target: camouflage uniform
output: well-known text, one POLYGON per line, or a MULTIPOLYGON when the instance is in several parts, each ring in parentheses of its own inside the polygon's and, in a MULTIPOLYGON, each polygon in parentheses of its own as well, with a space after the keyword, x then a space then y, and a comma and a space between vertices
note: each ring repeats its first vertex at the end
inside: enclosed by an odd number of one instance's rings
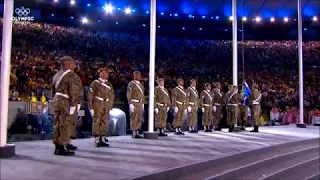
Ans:
POLYGON ((228 120, 227 118, 227 123, 229 127, 229 131, 233 131, 233 129, 236 124, 238 112, 238 105, 241 100, 243 100, 243 95, 242 97, 239 93, 235 93, 231 91, 227 93, 225 99, 226 99, 227 107, 227 114, 228 120))
POLYGON ((74 80, 78 88, 79 92, 79 96, 77 102, 78 103, 76 111, 72 117, 73 117, 70 125, 70 132, 71 138, 75 138, 76 136, 76 124, 78 117, 78 113, 80 109, 81 103, 82 105, 83 93, 83 89, 82 82, 80 76, 75 73, 74 74, 74 80))
POLYGON ((53 101, 54 111, 54 117, 53 124, 54 128, 53 137, 53 142, 56 146, 55 155, 58 151, 56 150, 62 149, 66 150, 68 145, 70 141, 70 123, 72 120, 78 101, 79 94, 78 87, 74 79, 75 76, 73 71, 69 70, 61 70, 57 72, 53 78, 53 83, 55 94, 53 101))
POLYGON ((184 88, 179 86, 176 86, 172 91, 172 104, 175 109, 177 108, 178 110, 179 111, 175 113, 174 118, 174 128, 176 128, 176 132, 179 131, 179 134, 181 134, 181 129, 180 129, 182 126, 184 115, 185 109, 186 111, 187 104, 187 100, 186 93, 184 88))
POLYGON ((155 127, 158 129, 163 129, 166 127, 167 123, 168 111, 171 103, 169 93, 167 89, 163 87, 157 86, 155 89, 155 103, 154 107, 159 111, 155 116, 155 127))
POLYGON ((91 83, 88 96, 88 101, 89 109, 93 109, 93 134, 95 137, 99 137, 104 138, 104 136, 106 136, 108 128, 110 114, 109 114, 112 109, 114 101, 114 91, 112 85, 109 81, 100 78, 97 80, 95 80, 91 83))
POLYGON ((140 130, 142 123, 141 124, 143 114, 144 106, 144 86, 141 82, 133 80, 128 84, 127 91, 127 99, 130 106, 131 104, 134 108, 133 111, 130 112, 130 128, 132 131, 136 131, 140 130))
POLYGON ((258 132, 259 121, 260 113, 260 106, 261 96, 262 96, 260 92, 258 91, 258 87, 257 85, 253 85, 253 88, 254 90, 249 97, 249 101, 251 108, 252 118, 254 126, 254 130, 251 132, 258 132))
POLYGON ((200 105, 203 110, 202 125, 206 128, 211 126, 212 114, 212 108, 213 98, 211 92, 207 90, 203 90, 200 95, 200 105))
POLYGON ((213 94, 213 102, 214 106, 216 109, 216 111, 213 111, 213 125, 215 129, 216 130, 220 130, 222 129, 218 127, 218 126, 222 117, 222 105, 224 104, 223 101, 223 94, 220 90, 220 89, 215 88, 215 90, 214 88, 212 92, 213 94))
POLYGON ((189 124, 188 122, 189 127, 192 127, 192 130, 195 131, 194 128, 196 124, 197 120, 197 113, 199 106, 199 97, 198 92, 195 87, 188 87, 186 91, 187 97, 187 101, 188 107, 191 107, 191 112, 188 112, 188 116, 189 124))

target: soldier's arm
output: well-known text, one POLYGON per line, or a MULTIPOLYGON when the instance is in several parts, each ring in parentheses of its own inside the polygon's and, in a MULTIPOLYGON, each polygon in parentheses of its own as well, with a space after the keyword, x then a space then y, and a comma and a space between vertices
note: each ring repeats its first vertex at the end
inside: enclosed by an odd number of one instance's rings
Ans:
POLYGON ((79 94, 78 89, 77 83, 74 79, 74 75, 73 73, 69 73, 67 77, 65 78, 69 78, 67 80, 69 85, 68 88, 69 88, 68 90, 70 105, 72 107, 77 106, 78 102, 78 97, 79 99, 78 94, 79 94))
POLYGON ((176 102, 177 96, 177 90, 175 87, 172 91, 172 105, 176 107, 177 106, 176 102))
POLYGON ((253 101, 254 95, 254 93, 252 93, 250 94, 248 100, 249 98, 249 104, 251 105, 253 101))
POLYGON ((203 91, 202 91, 200 95, 200 103, 199 103, 201 108, 202 106, 203 108, 204 101, 203 103, 205 96, 205 95, 203 91))
POLYGON ((79 87, 79 95, 78 104, 81 104, 83 99, 84 94, 82 82, 80 77, 78 75, 79 87))
POLYGON ((111 89, 110 96, 110 100, 109 98, 110 103, 110 107, 112 110, 113 107, 115 98, 115 94, 114 89, 111 83, 109 85, 111 89))
POLYGON ((96 83, 97 82, 93 81, 90 86, 88 92, 88 103, 89 109, 93 109, 93 101, 95 94, 95 92, 94 92, 96 88, 95 87, 96 83))
POLYGON ((154 107, 156 107, 156 103, 158 102, 158 97, 157 99, 158 94, 158 90, 157 86, 154 90, 154 107))
POLYGON ((188 107, 189 105, 191 93, 189 88, 187 88, 186 93, 186 103, 188 107))
POLYGON ((132 83, 130 82, 127 87, 127 94, 126 92, 127 99, 129 104, 131 104, 132 96, 131 97, 132 89, 132 83))

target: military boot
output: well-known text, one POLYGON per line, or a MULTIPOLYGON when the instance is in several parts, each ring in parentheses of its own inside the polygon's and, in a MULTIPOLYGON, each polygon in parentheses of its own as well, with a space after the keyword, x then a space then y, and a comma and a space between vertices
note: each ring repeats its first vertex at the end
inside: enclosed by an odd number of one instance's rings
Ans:
POLYGON ((229 130, 227 131, 232 132, 234 131, 234 127, 233 126, 229 126, 229 130))
POLYGON ((103 136, 101 137, 100 137, 99 141, 100 147, 109 147, 109 144, 106 143, 106 138, 107 137, 103 136))
POLYGON ((164 129, 160 129, 160 130, 159 136, 163 136, 162 137, 168 136, 165 132, 165 130, 164 129))
POLYGON ((178 128, 179 133, 180 135, 184 135, 184 134, 181 130, 181 128, 178 128))
POLYGON ((56 145, 56 149, 54 153, 54 155, 65 156, 74 156, 75 154, 74 152, 67 149, 66 146, 60 145, 56 145))
POLYGON ((258 126, 254 126, 254 129, 250 132, 260 132, 258 130, 258 126))
POLYGON ((139 131, 137 130, 138 131, 134 131, 132 135, 132 138, 135 139, 140 139, 143 137, 139 135, 139 131))
POLYGON ((66 147, 67 149, 73 151, 77 150, 77 147, 71 144, 68 144, 66 147))

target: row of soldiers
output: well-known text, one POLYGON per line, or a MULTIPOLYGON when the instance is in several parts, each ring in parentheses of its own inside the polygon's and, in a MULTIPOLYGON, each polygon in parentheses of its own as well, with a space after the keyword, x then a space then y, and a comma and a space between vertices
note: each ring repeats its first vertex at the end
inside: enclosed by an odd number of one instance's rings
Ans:
MULTIPOLYGON (((184 80, 180 78, 176 81, 178 85, 172 91, 172 97, 170 98, 168 91, 164 86, 164 79, 160 78, 158 81, 158 85, 155 89, 155 113, 156 127, 158 130, 160 136, 168 136, 164 133, 164 129, 167 123, 167 112, 171 105, 174 109, 174 121, 173 125, 175 129, 175 134, 180 135, 184 134, 181 129, 184 118, 184 112, 187 111, 189 131, 191 133, 196 133, 197 131, 195 128, 197 120, 197 114, 198 108, 201 108, 203 115, 202 123, 205 132, 212 132, 212 128, 216 131, 222 131, 218 124, 222 118, 222 106, 226 104, 227 110, 227 123, 229 127, 229 132, 233 131, 238 119, 241 121, 241 130, 244 130, 247 123, 248 113, 248 107, 245 103, 244 99, 243 88, 239 94, 237 86, 229 86, 229 90, 225 95, 221 91, 221 83, 214 83, 214 89, 212 89, 210 83, 206 83, 200 95, 200 97, 196 87, 196 80, 192 79, 190 82, 190 86, 186 89, 184 87, 184 80)), ((260 112, 260 104, 261 96, 257 85, 253 85, 253 93, 249 96, 249 100, 253 117, 254 130, 251 132, 258 132, 258 124, 260 112)))
MULTIPOLYGON (((155 125, 160 136, 166 136, 165 131, 167 120, 167 115, 171 106, 174 110, 174 119, 175 135, 184 135, 181 129, 185 110, 187 111, 188 117, 189 133, 196 133, 197 112, 200 107, 203 113, 203 119, 202 123, 206 132, 211 132, 211 126, 215 127, 215 130, 220 130, 218 125, 222 116, 222 105, 227 105, 229 131, 232 131, 236 122, 239 109, 238 107, 243 99, 243 95, 239 94, 237 86, 232 86, 225 95, 220 91, 221 87, 220 83, 215 84, 215 88, 211 91, 211 84, 207 83, 204 90, 199 95, 196 86, 196 80, 192 79, 188 88, 184 90, 184 79, 177 79, 177 86, 173 89, 171 99, 168 91, 164 86, 164 78, 158 78, 158 85, 155 89, 155 125)), ((66 156, 73 155, 77 147, 71 144, 71 138, 75 136, 76 127, 76 123, 81 104, 83 93, 83 89, 80 77, 74 71, 76 66, 74 61, 71 56, 66 56, 60 59, 61 65, 61 69, 57 72, 53 78, 53 84, 55 95, 53 100, 55 116, 53 122, 54 129, 53 138, 53 142, 55 146, 54 154, 66 156)), ((93 132, 96 147, 109 147, 108 140, 106 137, 110 113, 112 109, 115 97, 112 85, 108 80, 109 74, 106 69, 99 69, 99 78, 91 83, 88 94, 88 104, 90 113, 93 118, 93 132)), ((141 82, 141 73, 137 70, 134 74, 134 80, 129 83, 127 89, 127 97, 129 105, 130 117, 130 128, 132 131, 132 138, 142 138, 138 131, 141 129, 142 118, 144 107, 144 86, 141 82)), ((260 103, 261 95, 256 85, 253 85, 254 90, 252 94, 249 98, 251 103, 254 122, 254 132, 258 132, 258 122, 260 111, 260 103)))

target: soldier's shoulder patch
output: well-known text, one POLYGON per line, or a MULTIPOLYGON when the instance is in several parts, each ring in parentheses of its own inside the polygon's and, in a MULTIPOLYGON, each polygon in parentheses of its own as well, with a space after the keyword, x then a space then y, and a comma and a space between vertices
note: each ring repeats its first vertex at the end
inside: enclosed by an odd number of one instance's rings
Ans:
POLYGON ((89 92, 93 93, 91 92, 93 92, 93 88, 90 87, 89 90, 89 92))

